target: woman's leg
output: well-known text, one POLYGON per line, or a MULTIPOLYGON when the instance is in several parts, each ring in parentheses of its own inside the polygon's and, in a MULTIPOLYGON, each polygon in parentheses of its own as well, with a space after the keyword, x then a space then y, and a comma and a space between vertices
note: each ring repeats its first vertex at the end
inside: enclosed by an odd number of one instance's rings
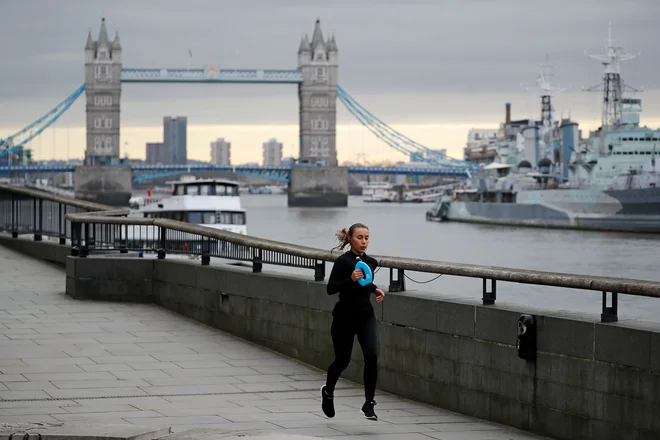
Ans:
POLYGON ((365 403, 361 409, 362 414, 368 419, 373 420, 378 420, 374 410, 375 401, 374 401, 377 378, 378 371, 377 358, 377 322, 374 316, 361 323, 357 329, 356 333, 363 352, 364 362, 364 376, 363 376, 365 391, 365 403))
POLYGON ((353 323, 340 317, 334 317, 331 327, 331 332, 334 348, 335 359, 328 369, 326 387, 325 391, 332 397, 335 386, 342 372, 346 369, 350 362, 354 337, 355 333, 353 329, 353 323))
POLYGON ((378 345, 377 336, 377 322, 374 316, 361 323, 356 332, 363 354, 364 360, 364 373, 363 377, 365 389, 365 397, 368 402, 374 400, 378 371, 377 358, 377 349, 378 345))

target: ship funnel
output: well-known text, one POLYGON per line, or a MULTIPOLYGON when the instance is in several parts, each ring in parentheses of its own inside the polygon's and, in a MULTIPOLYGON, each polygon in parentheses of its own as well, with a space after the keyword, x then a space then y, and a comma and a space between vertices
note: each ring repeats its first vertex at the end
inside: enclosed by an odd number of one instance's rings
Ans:
POLYGON ((505 107, 506 111, 505 116, 505 124, 509 125, 511 122, 511 104, 509 103, 505 103, 505 107))

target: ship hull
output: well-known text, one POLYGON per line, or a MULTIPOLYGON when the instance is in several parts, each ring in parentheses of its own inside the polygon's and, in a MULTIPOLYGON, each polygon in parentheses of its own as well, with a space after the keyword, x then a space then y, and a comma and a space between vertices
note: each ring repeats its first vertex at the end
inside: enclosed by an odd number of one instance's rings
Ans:
POLYGON ((443 220, 506 225, 610 231, 660 233, 660 189, 655 188, 627 190, 561 190, 523 191, 518 194, 516 203, 505 203, 451 200, 443 220))

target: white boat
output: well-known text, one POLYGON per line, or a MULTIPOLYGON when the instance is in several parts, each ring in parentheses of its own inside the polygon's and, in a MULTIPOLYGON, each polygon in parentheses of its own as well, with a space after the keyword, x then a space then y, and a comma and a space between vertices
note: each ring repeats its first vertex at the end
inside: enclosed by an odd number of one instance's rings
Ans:
POLYGON ((242 208, 239 193, 239 182, 222 179, 199 179, 185 177, 178 181, 169 182, 172 186, 172 197, 163 198, 151 203, 145 203, 137 210, 148 218, 164 218, 191 223, 242 234, 247 234, 246 210, 242 208))
POLYGON ((388 182, 371 182, 367 183, 361 184, 362 188, 362 196, 366 199, 378 198, 381 198, 383 193, 393 191, 393 185, 388 182))

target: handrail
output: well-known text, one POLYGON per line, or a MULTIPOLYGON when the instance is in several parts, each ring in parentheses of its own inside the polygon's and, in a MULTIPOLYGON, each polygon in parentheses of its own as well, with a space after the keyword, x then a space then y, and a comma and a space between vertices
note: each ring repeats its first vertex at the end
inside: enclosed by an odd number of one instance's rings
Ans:
MULTIPOLYGON (((660 282, 611 277, 595 276, 501 267, 457 263, 389 256, 371 256, 377 259, 380 267, 463 277, 487 279, 500 281, 599 291, 614 292, 639 296, 660 298, 660 282)), ((333 262, 341 253, 265 239, 168 219, 148 219, 125 217, 108 217, 108 213, 102 212, 67 214, 66 218, 74 223, 142 225, 151 225, 172 230, 194 234, 235 244, 329 262, 333 262)))
POLYGON ((35 197, 42 200, 47 200, 64 204, 76 207, 90 211, 107 211, 115 209, 104 205, 70 198, 54 194, 44 191, 33 189, 8 185, 0 183, 0 191, 4 190, 8 192, 20 194, 30 197, 35 197))
MULTIPOLYGON (((160 260, 168 253, 201 255, 202 265, 208 265, 211 256, 252 262, 253 272, 260 272, 264 263, 314 269, 314 279, 321 282, 325 277, 325 263, 335 261, 342 253, 265 239, 174 220, 133 217, 127 217, 131 211, 60 196, 37 190, 0 184, 0 230, 11 231, 14 238, 20 234, 33 233, 35 240, 40 240, 42 234, 60 238, 60 244, 64 244, 70 235, 72 254, 84 257, 90 252, 102 249, 126 252, 130 249, 157 253, 160 260), (69 206, 88 212, 66 212, 69 206)), ((618 293, 660 299, 660 282, 622 278, 595 276, 457 263, 390 256, 374 256, 381 267, 390 269, 389 291, 405 291, 405 270, 471 278, 481 278, 483 282, 483 305, 495 304, 497 281, 578 289, 602 292, 602 322, 618 321, 618 293), (611 305, 607 305, 608 293, 611 298, 611 305)))

